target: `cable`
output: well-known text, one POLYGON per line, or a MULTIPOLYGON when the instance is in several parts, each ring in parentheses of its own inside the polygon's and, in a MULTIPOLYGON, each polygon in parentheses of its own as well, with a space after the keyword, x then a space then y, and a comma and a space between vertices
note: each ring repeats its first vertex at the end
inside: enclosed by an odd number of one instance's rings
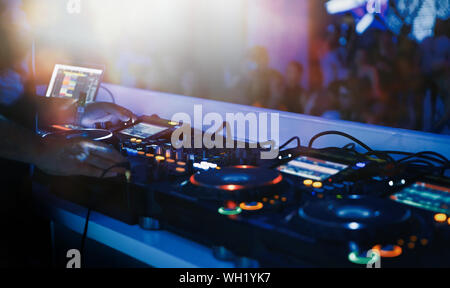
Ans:
MULTIPOLYGON (((85 220, 84 228, 82 236, 80 248, 80 252, 84 260, 84 252, 87 235, 89 220, 92 208, 93 207, 88 207, 88 210, 86 215, 85 220)), ((104 178, 106 174, 110 171, 115 168, 121 167, 124 168, 128 169, 131 167, 130 166, 129 162, 123 162, 121 163, 115 164, 104 170, 101 175, 100 178, 104 178)), ((129 183, 130 178, 130 174, 129 170, 127 170, 125 174, 127 179, 127 183, 129 183)), ((96 205, 91 205, 94 206, 96 205)))
POLYGON ((361 141, 354 137, 344 132, 337 131, 331 130, 332 131, 327 131, 319 133, 312 137, 308 145, 308 148, 312 148, 312 144, 313 144, 315 140, 323 136, 328 135, 339 135, 350 139, 364 148, 368 151, 374 151, 370 147, 361 141))
POLYGON ((402 162, 409 159, 414 158, 420 158, 436 162, 437 163, 444 164, 448 164, 449 162, 446 157, 442 155, 435 152, 429 151, 424 151, 415 153, 399 151, 376 151, 380 153, 391 154, 403 155, 408 156, 395 161, 396 162, 402 162), (432 157, 426 155, 432 155, 437 157, 441 159, 439 159, 432 157))
POLYGON ((301 142, 299 137, 297 136, 291 138, 282 145, 279 148, 279 150, 283 149, 285 147, 290 143, 295 140, 297 140, 297 148, 300 148, 301 146, 301 142))
POLYGON ((422 151, 424 152, 420 152, 412 154, 397 161, 400 162, 413 158, 417 157, 418 158, 423 158, 437 162, 438 162, 442 164, 447 164, 449 161, 443 156, 435 152, 429 151, 422 151), (441 159, 438 159, 431 157, 426 156, 427 154, 435 156, 439 158, 441 159))
POLYGON ((91 209, 92 208, 88 207, 87 216, 86 214, 84 228, 81 241, 81 245, 80 250, 81 254, 83 257, 84 259, 84 250, 87 233, 89 220, 91 211, 91 209))
POLYGON ((116 101, 115 103, 115 98, 113 94, 110 89, 106 87, 102 84, 100 84, 100 87, 104 89, 109 95, 112 101, 112 103, 114 103, 115 105, 116 101))

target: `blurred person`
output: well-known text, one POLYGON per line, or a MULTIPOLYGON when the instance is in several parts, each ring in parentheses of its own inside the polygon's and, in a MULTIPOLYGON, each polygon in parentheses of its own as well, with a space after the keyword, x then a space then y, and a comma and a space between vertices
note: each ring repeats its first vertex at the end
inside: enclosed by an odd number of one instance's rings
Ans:
POLYGON ((286 105, 285 101, 286 91, 285 80, 283 76, 279 71, 273 70, 270 76, 269 84, 270 94, 270 99, 267 107, 273 109, 285 111, 289 111, 290 107, 286 105))
MULTIPOLYGON (((0 204, 1 218, 5 233, 1 241, 0 266, 30 266, 30 258, 35 253, 40 253, 40 249, 45 250, 45 244, 38 246, 42 227, 30 214, 33 207, 29 208, 31 189, 28 164, 33 164, 43 172, 54 175, 80 175, 100 177, 104 170, 115 164, 127 161, 116 151, 105 144, 79 139, 73 139, 69 141, 51 141, 40 137, 33 132, 34 116, 38 110, 55 112, 56 121, 64 121, 74 117, 76 107, 70 103, 62 103, 53 99, 39 99, 34 95, 35 89, 27 60, 31 46, 31 31, 24 13, 21 9, 21 2, 0 0, 0 7, 0 69, 0 161, 2 190, 0 204), (33 235, 33 241, 28 241, 29 235, 33 235)), ((86 112, 80 123, 90 126, 97 122, 108 121, 115 122, 128 120, 135 116, 127 110, 109 103, 95 103, 86 107, 86 112)), ((120 170, 108 172, 108 177, 124 172, 120 170)))
POLYGON ((350 71, 347 64, 348 50, 345 46, 339 44, 339 34, 336 25, 329 25, 327 29, 327 42, 320 58, 320 63, 323 77, 322 82, 323 88, 327 88, 329 84, 335 81, 347 79, 350 71))
POLYGON ((269 56, 265 47, 259 46, 255 46, 249 50, 241 65, 241 70, 236 79, 230 79, 228 82, 233 85, 229 88, 232 99, 241 104, 260 106, 267 107, 270 100, 270 80, 271 70, 269 67, 269 56))
POLYGON ((425 119, 421 118, 422 121, 429 122, 428 126, 433 126, 429 129, 435 132, 442 131, 445 126, 449 126, 450 114, 450 84, 448 79, 450 79, 450 48, 449 27, 450 19, 442 20, 438 19, 435 28, 435 36, 424 39, 420 45, 420 50, 421 68, 424 78, 424 94, 429 93, 430 97, 429 101, 430 111, 425 119), (438 103, 442 103, 444 109, 438 109, 438 103), (438 113, 438 110, 442 110, 442 113, 438 113))
POLYGON ((367 79, 370 86, 365 89, 367 92, 371 92, 369 97, 373 97, 376 99, 381 99, 382 95, 379 80, 379 75, 377 70, 374 66, 369 63, 368 56, 366 51, 362 49, 358 49, 355 53, 354 64, 354 68, 353 75, 358 79, 367 79))
POLYGON ((361 122, 361 118, 360 115, 363 99, 359 98, 357 102, 356 98, 357 99, 355 91, 355 83, 347 80, 348 81, 335 81, 329 85, 328 94, 331 105, 329 110, 325 111, 322 115, 323 118, 338 120, 357 121, 361 122))
POLYGON ((303 75, 303 65, 296 61, 291 61, 288 66, 286 72, 286 84, 285 93, 283 99, 283 104, 287 107, 290 112, 300 113, 304 113, 304 106, 306 103, 305 91, 301 84, 300 85, 303 75))

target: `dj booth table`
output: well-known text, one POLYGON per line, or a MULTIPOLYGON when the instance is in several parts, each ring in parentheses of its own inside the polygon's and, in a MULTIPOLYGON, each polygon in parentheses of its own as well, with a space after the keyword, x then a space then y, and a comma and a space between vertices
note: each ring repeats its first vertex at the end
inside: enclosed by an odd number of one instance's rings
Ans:
MULTIPOLYGON (((203 114, 213 112, 221 114, 225 118, 225 113, 243 113, 256 112, 279 113, 280 128, 279 133, 280 144, 294 136, 299 136, 304 146, 314 134, 328 130, 337 130, 348 133, 364 142, 374 149, 381 150, 400 150, 408 152, 434 151, 450 158, 450 136, 432 134, 343 121, 334 121, 316 117, 215 101, 130 88, 109 84, 104 84, 107 89, 111 91, 117 104, 126 107, 138 115, 145 115, 158 114, 161 118, 170 119, 175 113, 182 112, 189 114, 193 120, 194 105, 202 104, 203 114)), ((217 260, 210 249, 197 243, 166 231, 147 231, 142 229, 137 225, 129 225, 96 212, 91 212, 87 237, 131 259, 135 259, 138 263, 155 267, 234 267, 234 263, 217 260)), ((53 227, 65 227, 79 235, 83 232, 87 209, 44 192, 40 189, 35 189, 35 193, 41 201, 44 213, 51 219, 53 227)), ((316 147, 335 146, 343 146, 351 141, 339 136, 330 135, 319 139, 315 143, 316 147)), ((97 101, 111 101, 111 97, 104 89, 100 89, 97 101)), ((38 94, 42 94, 46 87, 38 87, 38 94)), ((70 248, 79 248, 79 241, 75 246, 70 248)))

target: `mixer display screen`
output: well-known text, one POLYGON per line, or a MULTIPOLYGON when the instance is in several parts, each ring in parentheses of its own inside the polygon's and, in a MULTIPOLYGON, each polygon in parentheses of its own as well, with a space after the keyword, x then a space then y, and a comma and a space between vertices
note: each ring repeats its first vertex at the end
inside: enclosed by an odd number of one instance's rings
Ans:
POLYGON ((391 196, 392 199, 398 202, 424 209, 436 212, 448 213, 450 209, 450 188, 448 188, 432 184, 421 182, 417 182, 412 185, 391 196))
POLYGON ((340 172, 348 167, 348 165, 328 161, 305 156, 301 156, 285 164, 278 167, 278 170, 285 173, 305 178, 321 181, 340 172))
POLYGON ((167 127, 164 127, 146 123, 141 122, 129 128, 120 131, 120 133, 134 137, 142 138, 144 139, 154 135, 167 129, 167 127))

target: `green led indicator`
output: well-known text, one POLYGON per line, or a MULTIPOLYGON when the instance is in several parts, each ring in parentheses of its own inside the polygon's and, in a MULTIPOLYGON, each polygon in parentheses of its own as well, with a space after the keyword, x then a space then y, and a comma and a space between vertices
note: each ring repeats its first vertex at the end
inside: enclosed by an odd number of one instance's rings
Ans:
POLYGON ((338 199, 342 199, 343 198, 342 195, 337 195, 336 198, 338 199))
POLYGON ((350 252, 348 256, 348 260, 353 263, 365 265, 369 263, 374 263, 378 261, 380 256, 379 255, 378 253, 372 253, 372 257, 362 257, 357 254, 359 253, 354 252, 350 252))
POLYGON ((239 207, 233 208, 235 209, 230 209, 222 207, 221 206, 218 210, 219 213, 223 215, 236 215, 241 213, 242 211, 243 210, 239 207))

